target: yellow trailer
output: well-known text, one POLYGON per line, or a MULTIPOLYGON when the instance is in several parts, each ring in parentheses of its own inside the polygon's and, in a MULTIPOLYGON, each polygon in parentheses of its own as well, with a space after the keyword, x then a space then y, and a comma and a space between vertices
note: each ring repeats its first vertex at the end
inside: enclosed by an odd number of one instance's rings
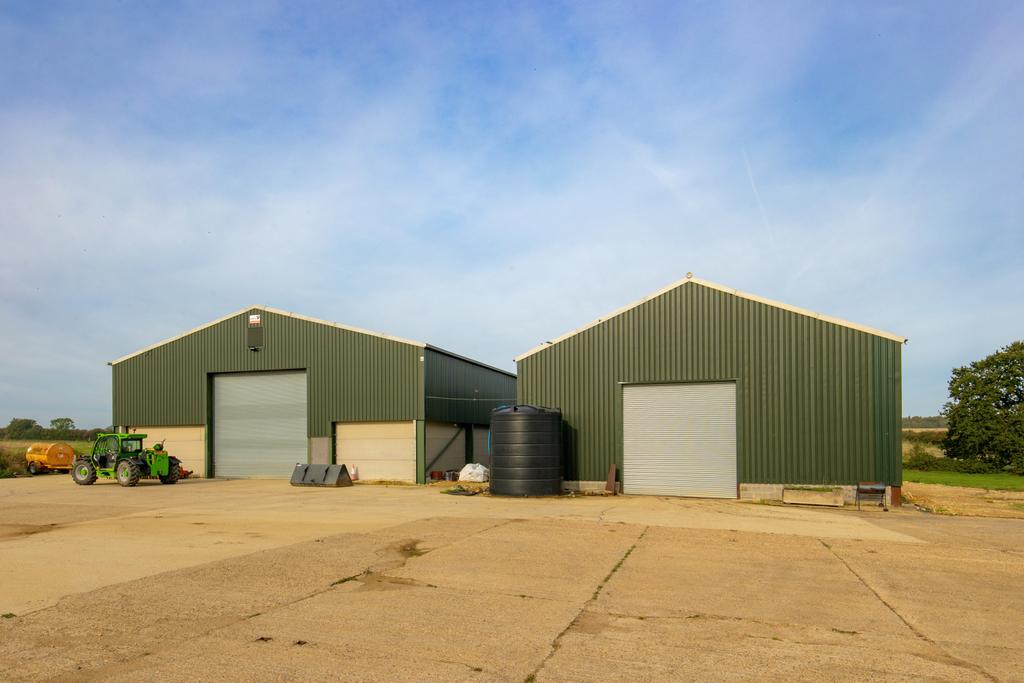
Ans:
POLYGON ((55 471, 68 472, 73 465, 75 458, 74 450, 69 444, 62 442, 52 443, 34 443, 26 451, 27 470, 33 475, 52 470, 55 471))

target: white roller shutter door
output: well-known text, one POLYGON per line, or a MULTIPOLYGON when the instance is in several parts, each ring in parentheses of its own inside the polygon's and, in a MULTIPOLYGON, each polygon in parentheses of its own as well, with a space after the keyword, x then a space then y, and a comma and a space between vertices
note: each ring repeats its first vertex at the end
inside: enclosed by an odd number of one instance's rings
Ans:
POLYGON ((623 387, 623 491, 628 494, 731 498, 737 496, 736 453, 736 390, 734 382, 733 383, 628 385, 623 387))
POLYGON ((306 463, 308 459, 306 374, 302 372, 267 372, 218 375, 214 377, 213 439, 214 443, 214 475, 220 477, 289 478, 296 463, 306 463))

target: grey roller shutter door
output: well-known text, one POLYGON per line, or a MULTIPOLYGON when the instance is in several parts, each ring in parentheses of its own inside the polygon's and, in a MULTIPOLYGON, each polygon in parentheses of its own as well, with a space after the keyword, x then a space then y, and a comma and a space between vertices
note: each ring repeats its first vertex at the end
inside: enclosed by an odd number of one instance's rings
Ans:
POLYGON ((734 383, 692 384, 633 385, 623 387, 623 491, 630 494, 736 498, 736 392, 734 383))
POLYGON ((302 372, 268 372, 221 375, 214 376, 213 438, 214 442, 214 475, 222 477, 289 478, 296 462, 307 463, 307 405, 306 374, 302 372))

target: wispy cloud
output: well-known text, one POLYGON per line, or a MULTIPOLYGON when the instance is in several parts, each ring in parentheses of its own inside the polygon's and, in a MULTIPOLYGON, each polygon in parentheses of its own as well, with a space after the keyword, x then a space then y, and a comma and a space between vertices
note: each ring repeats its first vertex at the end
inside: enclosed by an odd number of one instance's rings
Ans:
POLYGON ((746 149, 743 149, 743 157, 751 189, 756 200, 761 219, 762 225, 771 242, 774 243, 774 239, 765 209, 754 176, 746 149))

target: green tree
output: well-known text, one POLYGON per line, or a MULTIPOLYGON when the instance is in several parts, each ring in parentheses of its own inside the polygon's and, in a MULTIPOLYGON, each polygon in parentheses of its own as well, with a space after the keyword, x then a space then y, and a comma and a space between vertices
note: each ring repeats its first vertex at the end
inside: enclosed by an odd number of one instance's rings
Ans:
POLYGON ((9 439, 18 439, 33 438, 39 435, 41 428, 34 419, 24 418, 12 418, 5 430, 5 436, 9 439))
POLYGON ((1018 473, 1024 474, 1024 341, 1017 341, 983 359, 953 370, 949 385, 950 401, 945 404, 943 412, 949 423, 949 430, 943 447, 948 457, 986 461, 999 467, 1010 467, 1018 473))
POLYGON ((72 418, 66 417, 58 417, 60 418, 55 418, 50 421, 50 429, 54 431, 56 436, 65 436, 72 430, 76 428, 75 424, 72 418))

